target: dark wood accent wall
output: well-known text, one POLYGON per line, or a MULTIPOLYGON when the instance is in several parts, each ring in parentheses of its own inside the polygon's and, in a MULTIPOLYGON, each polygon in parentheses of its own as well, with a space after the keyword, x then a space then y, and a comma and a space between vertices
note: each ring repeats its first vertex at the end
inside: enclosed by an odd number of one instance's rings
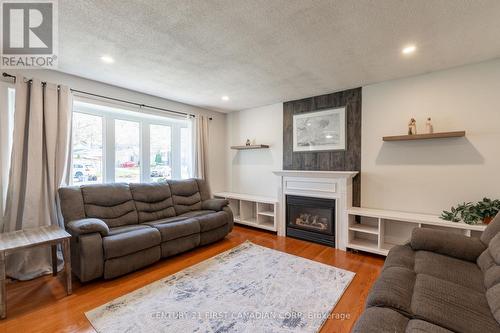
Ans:
MULTIPOLYGON (((361 116, 362 88, 357 88, 344 91, 323 95, 292 101, 285 102, 283 108, 283 169, 290 170, 353 171, 361 171, 361 116), (302 152, 293 152, 293 115, 296 114, 346 106, 346 151, 302 152)), ((360 206, 361 190, 361 177, 358 175, 353 182, 353 206, 360 206)))

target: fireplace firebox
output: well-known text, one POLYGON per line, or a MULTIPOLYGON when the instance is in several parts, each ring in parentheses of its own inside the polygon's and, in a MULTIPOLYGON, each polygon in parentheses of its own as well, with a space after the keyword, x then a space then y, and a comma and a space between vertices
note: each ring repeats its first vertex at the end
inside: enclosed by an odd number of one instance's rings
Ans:
POLYGON ((327 199, 288 195, 286 197, 286 235, 292 237, 310 241, 330 246, 335 247, 335 217, 336 203, 334 199, 327 199))

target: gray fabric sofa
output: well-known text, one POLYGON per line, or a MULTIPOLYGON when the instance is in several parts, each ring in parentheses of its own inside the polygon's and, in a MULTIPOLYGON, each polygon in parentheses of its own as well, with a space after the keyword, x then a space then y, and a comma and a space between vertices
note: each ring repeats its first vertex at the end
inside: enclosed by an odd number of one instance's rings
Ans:
POLYGON ((429 333, 467 333, 486 332, 491 333, 500 332, 500 213, 483 233, 480 239, 468 237, 434 229, 415 229, 409 244, 392 248, 388 255, 381 274, 371 290, 367 300, 367 307, 353 329, 354 333, 396 333, 400 332, 429 333))
POLYGON ((187 180, 172 180, 162 183, 84 185, 79 187, 67 187, 59 189, 60 205, 66 229, 71 235, 71 255, 73 272, 83 282, 102 277, 109 279, 128 273, 170 256, 223 239, 233 228, 233 215, 227 201, 222 199, 212 199, 207 184, 198 178, 187 180))

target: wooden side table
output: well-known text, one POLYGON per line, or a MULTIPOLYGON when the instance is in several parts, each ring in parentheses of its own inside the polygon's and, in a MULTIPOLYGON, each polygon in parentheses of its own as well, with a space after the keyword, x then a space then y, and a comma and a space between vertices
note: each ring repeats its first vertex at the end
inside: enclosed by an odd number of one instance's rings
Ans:
POLYGON ((72 294, 71 275, 70 234, 58 226, 43 226, 45 227, 33 228, 5 233, 0 233, 0 318, 3 319, 6 317, 6 277, 5 258, 8 253, 44 245, 51 245, 52 255, 52 266, 53 276, 57 276, 57 256, 56 254, 57 244, 62 244, 67 295, 72 294))

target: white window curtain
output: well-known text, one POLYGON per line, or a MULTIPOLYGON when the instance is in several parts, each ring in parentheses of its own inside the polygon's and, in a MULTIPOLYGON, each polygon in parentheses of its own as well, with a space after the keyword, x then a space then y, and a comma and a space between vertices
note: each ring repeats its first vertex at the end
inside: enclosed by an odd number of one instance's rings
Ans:
POLYGON ((208 155, 209 133, 209 118, 206 116, 200 115, 195 117, 195 132, 195 147, 194 156, 195 160, 194 163, 195 177, 203 179, 207 179, 208 175, 208 155))
MULTIPOLYGON (((15 87, 15 107, 12 154, 4 223, 4 232, 34 227, 59 224, 56 202, 57 198, 57 189, 67 183, 68 177, 67 172, 68 166, 71 123, 72 97, 68 87, 49 83, 42 83, 38 78, 26 82, 22 76, 17 76, 15 87)), ((51 272, 50 257, 50 247, 27 250, 12 254, 7 257, 7 275, 20 280, 26 280, 51 272)))

